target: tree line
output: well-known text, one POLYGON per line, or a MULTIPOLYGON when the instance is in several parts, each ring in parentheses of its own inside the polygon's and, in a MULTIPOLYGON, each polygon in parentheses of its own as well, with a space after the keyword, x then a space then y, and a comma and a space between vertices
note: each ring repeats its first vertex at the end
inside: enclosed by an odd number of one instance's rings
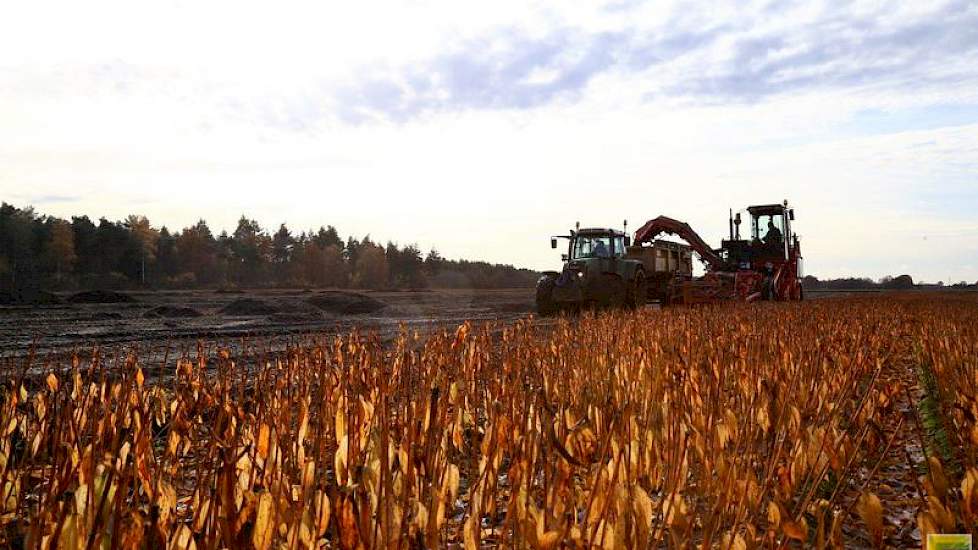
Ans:
POLYGON ((283 223, 271 233, 256 221, 242 216, 232 234, 225 231, 215 235, 204 219, 179 231, 153 226, 145 216, 131 215, 119 222, 101 218, 96 222, 85 216, 74 216, 69 220, 37 214, 32 207, 20 208, 3 202, 0 206, 0 287, 6 289, 139 288, 281 287, 346 287, 371 289, 441 287, 446 288, 498 288, 534 286, 538 273, 508 265, 445 259, 434 248, 425 254, 415 245, 379 244, 368 237, 343 239, 332 225, 296 233, 283 223))
POLYGON ((904 274, 897 276, 886 276, 876 281, 870 278, 862 277, 852 277, 821 280, 813 276, 805 276, 802 280, 803 288, 814 290, 908 290, 918 288, 943 288, 967 290, 973 290, 978 288, 978 282, 970 283, 963 281, 953 284, 946 284, 942 281, 932 284, 915 282, 910 275, 904 274))

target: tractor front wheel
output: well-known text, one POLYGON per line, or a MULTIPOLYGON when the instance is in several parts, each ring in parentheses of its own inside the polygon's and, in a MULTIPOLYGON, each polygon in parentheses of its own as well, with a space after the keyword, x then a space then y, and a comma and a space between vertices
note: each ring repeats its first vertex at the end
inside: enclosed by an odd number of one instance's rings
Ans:
POLYGON ((538 315, 546 317, 556 315, 559 309, 553 298, 553 290, 556 285, 556 278, 552 276, 546 276, 538 282, 536 292, 536 304, 538 315))

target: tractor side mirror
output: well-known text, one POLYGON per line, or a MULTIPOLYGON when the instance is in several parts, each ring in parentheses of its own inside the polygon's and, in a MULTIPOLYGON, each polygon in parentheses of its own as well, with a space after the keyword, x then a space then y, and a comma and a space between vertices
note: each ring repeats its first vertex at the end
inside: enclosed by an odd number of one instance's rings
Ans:
POLYGON ((557 239, 554 237, 553 236, 550 240, 551 247, 552 249, 556 249, 557 247, 557 239))
POLYGON ((624 239, 624 243, 625 247, 627 247, 631 246, 631 237, 629 236, 625 236, 624 239))
POLYGON ((795 219, 795 217, 793 209, 789 209, 789 211, 788 212, 790 221, 794 221, 795 219))

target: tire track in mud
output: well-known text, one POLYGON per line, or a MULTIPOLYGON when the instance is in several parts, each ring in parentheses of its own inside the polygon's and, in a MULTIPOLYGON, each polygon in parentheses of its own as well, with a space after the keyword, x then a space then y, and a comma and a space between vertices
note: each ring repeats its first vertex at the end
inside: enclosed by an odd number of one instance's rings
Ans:
MULTIPOLYGON (((866 479, 867 471, 860 472, 866 491, 871 492, 879 498, 883 509, 884 546, 888 548, 922 548, 923 544, 917 521, 917 515, 926 497, 919 478, 927 466, 926 436, 920 428, 919 405, 925 393, 920 384, 912 334, 907 334, 901 340, 900 348, 894 352, 891 364, 882 368, 878 384, 892 399, 886 419, 886 425, 882 427, 882 439, 892 442, 885 456, 878 457, 879 466, 870 479, 866 479)), ((860 496, 859 487, 849 487, 844 497, 843 506, 852 516, 847 524, 851 532, 846 532, 847 541, 857 541, 867 549, 873 546, 857 510, 857 501, 860 496)), ((881 443, 879 451, 884 451, 881 443)))

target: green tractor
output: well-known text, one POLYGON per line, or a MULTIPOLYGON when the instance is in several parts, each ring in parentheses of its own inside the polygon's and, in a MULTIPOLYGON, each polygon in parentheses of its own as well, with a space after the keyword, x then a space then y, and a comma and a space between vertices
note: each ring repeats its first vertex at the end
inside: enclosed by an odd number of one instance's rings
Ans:
POLYGON ((569 234, 551 237, 551 247, 557 249, 559 238, 568 239, 567 253, 561 256, 564 262, 562 272, 546 271, 537 282, 536 301, 538 313, 543 316, 549 316, 564 311, 574 311, 588 307, 624 307, 635 308, 645 304, 648 296, 646 267, 641 260, 628 256, 631 238, 623 231, 604 228, 578 228, 569 234))

